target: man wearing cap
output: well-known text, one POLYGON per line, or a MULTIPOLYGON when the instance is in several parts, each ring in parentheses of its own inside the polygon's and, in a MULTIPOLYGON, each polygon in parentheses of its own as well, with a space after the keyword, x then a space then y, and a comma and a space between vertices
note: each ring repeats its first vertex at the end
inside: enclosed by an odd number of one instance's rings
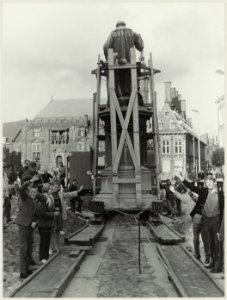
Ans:
POLYGON ((219 245, 218 238, 218 234, 220 231, 221 222, 223 217, 224 205, 224 196, 222 192, 222 194, 218 193, 215 187, 215 180, 212 175, 208 175, 205 181, 205 187, 195 187, 190 181, 180 174, 177 174, 178 178, 182 181, 184 185, 197 194, 198 194, 198 200, 195 206, 190 215, 193 217, 196 213, 201 211, 204 221, 204 225, 208 230, 210 250, 211 256, 211 260, 210 264, 205 267, 210 268, 214 271, 216 267, 218 260, 218 249, 219 245))
MULTIPOLYGON (((113 49, 113 52, 117 54, 119 64, 125 64, 130 63, 130 48, 135 48, 139 51, 143 52, 144 44, 141 35, 134 32, 133 30, 126 27, 126 23, 123 21, 119 21, 116 25, 116 29, 112 31, 110 35, 105 43, 103 48, 105 56, 107 60, 108 54, 108 49, 113 49)), ((116 70, 115 75, 115 80, 116 92, 118 99, 122 100, 125 98, 130 96, 131 92, 131 86, 130 69, 122 69, 120 70, 116 70)))

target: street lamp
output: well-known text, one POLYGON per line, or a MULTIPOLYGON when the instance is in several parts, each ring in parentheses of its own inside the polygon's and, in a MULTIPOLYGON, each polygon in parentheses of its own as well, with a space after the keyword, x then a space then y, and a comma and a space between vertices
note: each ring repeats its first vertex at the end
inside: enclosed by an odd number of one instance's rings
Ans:
POLYGON ((201 159, 200 144, 200 130, 199 115, 199 110, 193 109, 192 108, 192 112, 197 113, 198 121, 198 172, 201 172, 201 159))

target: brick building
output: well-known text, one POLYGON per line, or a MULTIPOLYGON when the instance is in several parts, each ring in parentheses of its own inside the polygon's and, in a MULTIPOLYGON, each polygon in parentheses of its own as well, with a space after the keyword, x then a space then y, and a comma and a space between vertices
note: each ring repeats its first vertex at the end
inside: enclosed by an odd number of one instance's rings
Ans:
POLYGON ((18 149, 22 163, 25 159, 41 161, 40 162, 42 169, 46 168, 50 169, 55 168, 61 160, 65 166, 67 163, 67 158, 70 154, 71 151, 89 151, 92 144, 92 100, 85 99, 77 100, 51 100, 41 112, 33 119, 29 121, 28 120, 21 125, 16 136, 12 142, 11 140, 11 148, 19 145, 18 149))
MULTIPOLYGON (((161 172, 162 179, 171 178, 175 170, 192 173, 197 173, 198 169, 198 137, 194 131, 191 123, 191 119, 186 119, 186 101, 181 99, 181 95, 179 95, 175 88, 171 88, 171 82, 165 82, 165 102, 158 116, 158 123, 160 144, 161 172)), ((206 162, 205 154, 206 144, 202 141, 200 141, 201 165, 202 171, 205 167, 205 160, 206 162)))

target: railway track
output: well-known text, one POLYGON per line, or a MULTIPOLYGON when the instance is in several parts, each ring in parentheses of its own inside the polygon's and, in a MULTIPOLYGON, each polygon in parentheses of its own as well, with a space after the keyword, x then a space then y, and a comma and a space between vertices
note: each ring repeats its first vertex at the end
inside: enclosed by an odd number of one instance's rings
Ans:
POLYGON ((202 264, 202 263, 195 259, 189 251, 182 245, 164 245, 166 246, 157 245, 157 250, 169 276, 175 287, 180 297, 224 297, 224 291, 222 287, 218 283, 209 273, 202 264))
POLYGON ((149 224, 146 228, 141 226, 141 275, 138 271, 138 227, 136 223, 124 216, 122 221, 122 216, 114 221, 108 222, 106 226, 102 225, 93 225, 87 224, 66 239, 66 243, 60 253, 56 253, 48 262, 36 271, 11 293, 10 297, 86 297, 141 297, 177 297, 224 297, 223 289, 185 247, 181 236, 164 224, 157 225, 149 224), (112 232, 111 238, 108 232, 112 232))

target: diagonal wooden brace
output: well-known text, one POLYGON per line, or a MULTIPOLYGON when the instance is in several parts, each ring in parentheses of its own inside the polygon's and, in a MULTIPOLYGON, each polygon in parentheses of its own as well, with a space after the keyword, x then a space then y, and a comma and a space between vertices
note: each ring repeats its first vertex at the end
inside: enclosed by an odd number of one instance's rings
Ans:
MULTIPOLYGON (((139 168, 139 164, 138 164, 134 149, 132 143, 131 139, 127 130, 128 125, 127 125, 124 133, 126 137, 121 139, 123 140, 122 145, 121 151, 118 152, 118 157, 116 154, 116 156, 113 169, 114 172, 117 173, 118 165, 119 165, 120 157, 123 147, 124 142, 125 138, 126 140, 129 150, 132 160, 136 170, 140 169, 139 168)), ((122 114, 119 103, 114 90, 112 88, 110 91, 110 97, 113 102, 114 102, 115 106, 119 119, 122 129, 124 130, 125 121, 122 114)), ((129 109, 128 108, 127 116, 128 114, 128 119, 130 119, 130 113, 131 115, 133 105, 137 90, 134 90, 130 98, 131 103, 132 107, 131 108, 131 113, 129 109)))

